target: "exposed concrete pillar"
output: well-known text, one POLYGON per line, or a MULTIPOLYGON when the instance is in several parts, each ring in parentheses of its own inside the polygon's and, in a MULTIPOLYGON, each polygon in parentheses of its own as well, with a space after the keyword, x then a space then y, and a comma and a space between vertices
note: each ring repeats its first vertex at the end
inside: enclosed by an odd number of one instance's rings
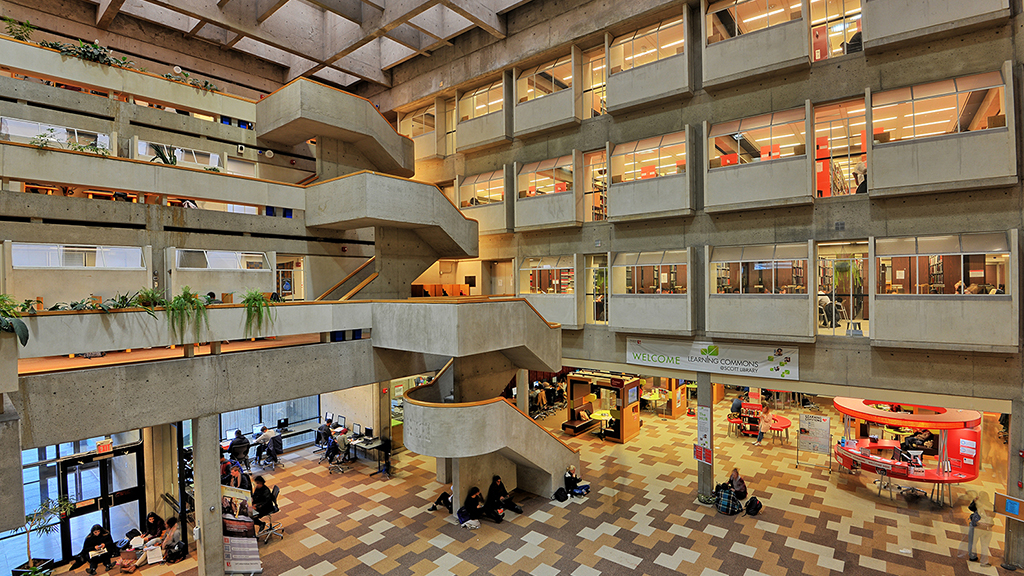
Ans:
POLYGON ((191 358, 195 357, 195 344, 185 344, 183 346, 184 358, 191 358))
POLYGON ((162 499, 161 494, 168 493, 173 496, 177 494, 177 450, 174 426, 166 424, 142 429, 144 464, 146 482, 145 486, 147 510, 155 512, 164 518, 172 517, 173 512, 169 505, 162 499))
POLYGON ((20 344, 16 335, 12 333, 0 332, 0 395, 7 393, 17 392, 19 387, 18 378, 18 347, 20 344))
POLYGON ((210 342, 210 355, 220 355, 222 352, 222 341, 217 341, 215 342, 210 342))
MULTIPOLYGON (((1024 490, 1018 487, 1018 481, 1024 481, 1021 459, 1018 455, 1020 450, 1024 450, 1024 400, 1018 399, 1012 401, 1009 442, 1009 457, 1007 469, 1007 495, 1018 498, 1024 498, 1024 490)), ((1005 554, 1004 561, 1006 565, 1024 566, 1024 522, 1006 517, 1004 539, 1005 545, 1005 554)))
POLYGON ((0 532, 7 532, 23 526, 25 522, 24 497, 24 483, 22 475, 20 430, 19 415, 9 398, 9 394, 0 394, 0 403, 4 404, 4 409, 0 416, 0 502, 5 503, 0 508, 0 532))
POLYGON ((436 458, 436 475, 438 483, 448 484, 453 482, 453 460, 450 458, 436 458))
POLYGON ((529 414, 529 385, 528 376, 529 372, 526 370, 519 370, 516 375, 517 401, 517 407, 524 413, 529 414))
MULTIPOLYGON (((697 401, 698 407, 709 407, 712 411, 711 418, 711 422, 714 422, 713 408, 713 387, 710 373, 697 373, 697 401)), ((714 475, 714 466, 699 461, 697 465, 698 473, 698 494, 702 495, 709 496, 713 493, 715 484, 714 475)), ((712 451, 714 451, 714 427, 712 426, 710 439, 712 451)))
POLYGON ((221 496, 219 466, 219 445, 220 435, 218 414, 192 419, 192 434, 193 440, 196 520, 201 532, 197 546, 199 576, 224 576, 224 552, 222 519, 220 511, 221 496))
POLYGON ((378 277, 356 295, 354 299, 407 299, 411 297, 411 283, 438 260, 438 255, 423 239, 412 230, 395 228, 374 227, 375 256, 374 267, 378 277))

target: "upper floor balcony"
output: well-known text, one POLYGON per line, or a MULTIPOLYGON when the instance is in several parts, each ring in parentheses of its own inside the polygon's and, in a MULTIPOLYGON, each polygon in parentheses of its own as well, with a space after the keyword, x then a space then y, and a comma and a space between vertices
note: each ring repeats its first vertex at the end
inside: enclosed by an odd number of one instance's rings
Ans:
POLYGON ((866 52, 893 48, 911 43, 920 43, 935 38, 964 33, 981 28, 995 26, 1009 21, 1011 12, 1009 0, 972 0, 968 2, 948 1, 931 1, 924 3, 914 0, 864 0, 864 17, 863 45, 866 52))
POLYGON ((584 156, 578 151, 568 155, 523 165, 515 164, 516 169, 517 195, 515 201, 515 231, 578 226, 583 223, 583 195, 577 181, 584 156))
POLYGON ((513 85, 514 117, 514 136, 519 139, 579 124, 582 118, 581 77, 583 67, 582 54, 578 47, 573 46, 569 54, 533 67, 512 70, 516 80, 513 85))
POLYGON ((701 0, 703 49, 702 56, 703 84, 705 88, 724 87, 744 80, 790 70, 809 67, 809 26, 803 15, 809 13, 811 0, 785 0, 779 5, 768 5, 757 0, 701 0))
POLYGON ((457 93, 457 118, 455 136, 456 152, 464 153, 484 149, 506 143, 512 139, 512 92, 511 71, 504 73, 495 81, 472 90, 457 93))
POLYGON ((638 107, 692 94, 687 48, 689 44, 689 10, 684 10, 682 14, 667 19, 663 21, 611 39, 609 47, 609 64, 607 80, 607 108, 610 113, 624 112, 638 107))

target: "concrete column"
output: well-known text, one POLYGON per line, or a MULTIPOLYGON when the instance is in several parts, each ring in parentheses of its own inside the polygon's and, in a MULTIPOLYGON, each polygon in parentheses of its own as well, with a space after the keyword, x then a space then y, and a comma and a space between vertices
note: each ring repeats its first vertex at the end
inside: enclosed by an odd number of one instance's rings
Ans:
POLYGON ((220 511, 221 496, 219 466, 219 445, 220 435, 218 414, 192 419, 192 434, 193 440, 196 520, 201 532, 197 545, 199 576, 224 576, 224 553, 222 519, 220 511))
POLYGON ((436 475, 438 483, 447 484, 452 483, 453 479, 453 460, 450 458, 436 458, 436 475))
POLYGON ((217 341, 215 342, 210 342, 210 355, 220 355, 222 352, 222 341, 217 341))
POLYGON ((183 344, 184 358, 191 358, 195 357, 195 344, 183 344))
POLYGON ((25 521, 24 498, 24 484, 22 476, 21 457, 20 420, 18 413, 9 399, 9 395, 0 393, 0 404, 7 404, 0 416, 0 501, 4 502, 4 506, 0 507, 0 532, 6 532, 23 526, 25 521))
POLYGON ((520 369, 517 373, 516 377, 517 399, 517 407, 524 413, 529 414, 529 390, 528 371, 520 369))
POLYGON ((161 494, 168 493, 175 497, 178 493, 177 480, 177 450, 174 426, 167 424, 142 429, 144 463, 146 482, 145 486, 147 510, 155 512, 165 519, 174 513, 169 505, 161 498, 161 494))
MULTIPOLYGON (((1024 400, 1018 399, 1012 401, 1009 442, 1009 457, 1007 469, 1007 495, 1018 498, 1024 498, 1024 490, 1018 488, 1018 481, 1024 481, 1024 468, 1018 455, 1020 450, 1024 449, 1024 400)), ((1024 522, 1007 517, 1004 534, 1005 550, 1004 565, 1024 566, 1024 522)))
MULTIPOLYGON (((713 387, 710 373, 697 373, 697 393, 698 407, 708 407, 712 409, 711 421, 714 422, 713 409, 713 387)), ((701 495, 709 496, 713 493, 715 484, 714 475, 714 466, 703 463, 698 461, 698 493, 701 495)), ((714 452, 714 442, 713 427, 712 425, 711 444, 712 449, 714 452)))

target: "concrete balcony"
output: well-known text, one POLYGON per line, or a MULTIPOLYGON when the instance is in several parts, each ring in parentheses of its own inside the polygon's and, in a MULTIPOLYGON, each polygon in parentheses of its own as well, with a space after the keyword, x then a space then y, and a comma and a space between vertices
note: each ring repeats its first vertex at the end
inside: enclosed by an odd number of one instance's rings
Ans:
POLYGON ((415 161, 434 159, 442 156, 437 153, 437 132, 431 132, 414 138, 413 139, 415 150, 415 161))
POLYGON ((380 171, 399 176, 410 177, 415 173, 415 151, 413 141, 397 133, 391 125, 368 100, 305 78, 298 78, 257 103, 256 108, 258 120, 256 124, 258 137, 293 146, 316 137, 328 138, 353 145, 380 171))
POLYGON ((609 112, 613 114, 627 111, 643 106, 692 95, 687 53, 681 53, 652 63, 611 74, 607 81, 607 107, 609 112))
POLYGON ((500 234, 511 232, 510 220, 507 213, 511 206, 506 202, 500 202, 483 205, 466 207, 461 209, 466 218, 472 219, 477 221, 479 225, 479 231, 481 235, 494 234, 500 234))
MULTIPOLYGON (((812 295, 806 294, 784 295, 759 294, 729 295, 709 294, 706 301, 706 311, 707 333, 708 337, 730 338, 744 340, 762 340, 792 342, 813 342, 815 338, 816 302, 812 295)), ((873 310, 872 319, 876 316, 873 310)))
POLYGON ((813 203, 812 186, 812 161, 807 155, 796 157, 770 160, 710 169, 705 171, 705 210, 710 213, 756 209, 813 203))
POLYGON ((874 143, 869 156, 868 173, 868 190, 870 196, 894 196, 1014 185, 1018 182, 1015 132, 1013 128, 1013 106, 1008 109, 1007 127, 881 144, 874 143))
MULTIPOLYGON (((787 71, 809 67, 809 33, 806 20, 802 18, 775 26, 714 43, 703 48, 703 84, 705 88, 722 88, 745 81, 787 71)), ((702 1, 705 14, 707 9, 707 0, 702 1)), ((708 21, 704 17, 702 27, 706 28, 708 21)), ((707 32, 705 28, 702 36, 707 39, 707 32)))
POLYGON ((521 297, 527 300, 547 321, 561 324, 564 329, 581 329, 583 324, 579 321, 580 309, 580 304, 575 293, 567 294, 522 294, 521 297))
POLYGON ((456 134, 456 152, 463 153, 484 149, 506 143, 512 139, 508 114, 503 110, 484 115, 473 119, 460 121, 457 125, 456 134))
POLYGON ((1017 295, 1011 289, 1012 295, 875 295, 871 303, 872 308, 869 329, 872 346, 1019 354, 1019 332, 1017 322, 1006 320, 1019 318, 1017 295), (949 330, 949 326, 956 326, 957 330, 949 330))
POLYGON ((609 299, 608 325, 613 331, 643 334, 692 335, 692 324, 691 299, 686 295, 650 294, 613 294, 609 299))
POLYGON ((614 183, 610 186, 608 196, 608 220, 614 222, 683 216, 690 216, 694 214, 692 188, 690 184, 689 172, 685 173, 627 182, 614 183))
POLYGON ((517 104, 514 109, 514 136, 518 138, 535 135, 562 128, 579 124, 581 120, 576 109, 576 91, 573 86, 555 93, 517 104))
POLYGON ((1007 22, 1011 15, 1010 0, 974 0, 967 2, 953 0, 931 1, 925 4, 915 0, 865 0, 863 4, 863 45, 866 52, 875 51, 924 42, 932 39, 962 34, 987 27, 996 26, 1007 22))
POLYGON ((515 199, 515 231, 521 231, 582 226, 583 220, 583 200, 582 195, 572 191, 553 193, 515 199))

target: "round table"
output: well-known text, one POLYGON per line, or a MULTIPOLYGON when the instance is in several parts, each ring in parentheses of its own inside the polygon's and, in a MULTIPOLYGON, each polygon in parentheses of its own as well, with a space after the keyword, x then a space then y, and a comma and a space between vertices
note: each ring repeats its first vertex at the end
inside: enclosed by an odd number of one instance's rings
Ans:
POLYGON ((601 423, 600 432, 600 436, 603 441, 605 438, 606 423, 612 419, 612 416, 608 410, 598 410, 589 416, 593 419, 599 420, 601 423))
POLYGON ((661 394, 659 390, 653 390, 644 394, 640 397, 651 404, 651 409, 652 413, 657 413, 657 404, 665 401, 669 399, 668 395, 661 394))
POLYGON ((782 416, 772 415, 773 421, 770 429, 773 435, 773 444, 775 439, 779 439, 781 442, 783 431, 785 434, 785 441, 788 442, 789 438, 788 431, 792 424, 790 419, 782 416))

